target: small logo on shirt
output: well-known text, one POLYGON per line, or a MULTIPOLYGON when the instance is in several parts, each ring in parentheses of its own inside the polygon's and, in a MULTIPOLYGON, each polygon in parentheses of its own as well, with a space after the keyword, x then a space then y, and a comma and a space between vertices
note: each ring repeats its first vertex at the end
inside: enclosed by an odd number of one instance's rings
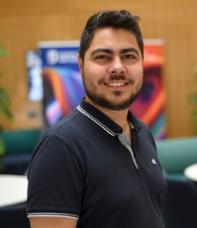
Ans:
POLYGON ((152 164, 156 165, 157 163, 155 159, 153 159, 151 160, 152 164))

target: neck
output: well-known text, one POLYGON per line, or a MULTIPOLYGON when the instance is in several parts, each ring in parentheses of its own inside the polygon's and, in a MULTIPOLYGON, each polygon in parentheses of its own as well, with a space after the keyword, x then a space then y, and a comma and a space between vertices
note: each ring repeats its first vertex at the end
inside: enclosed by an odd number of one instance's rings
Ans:
POLYGON ((93 102, 87 97, 86 96, 86 101, 88 102, 94 106, 102 112, 117 124, 123 129, 123 133, 127 134, 126 135, 130 134, 130 128, 127 117, 128 117, 128 108, 123 110, 113 110, 105 108, 93 102))

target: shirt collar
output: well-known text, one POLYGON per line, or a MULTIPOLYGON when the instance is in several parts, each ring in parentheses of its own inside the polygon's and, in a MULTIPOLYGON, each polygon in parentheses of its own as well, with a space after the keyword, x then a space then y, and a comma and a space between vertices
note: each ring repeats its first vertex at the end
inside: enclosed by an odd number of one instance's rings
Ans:
MULTIPOLYGON (((107 116, 102 112, 99 110, 94 106, 87 102, 83 99, 81 102, 81 104, 77 107, 78 111, 79 111, 88 118, 90 119, 98 125, 104 130, 108 132, 110 135, 114 136, 122 133, 122 128, 107 116)), ((128 117, 128 118, 131 124, 131 126, 133 129, 138 131, 140 128, 138 120, 134 117, 130 111, 129 110, 128 117)))

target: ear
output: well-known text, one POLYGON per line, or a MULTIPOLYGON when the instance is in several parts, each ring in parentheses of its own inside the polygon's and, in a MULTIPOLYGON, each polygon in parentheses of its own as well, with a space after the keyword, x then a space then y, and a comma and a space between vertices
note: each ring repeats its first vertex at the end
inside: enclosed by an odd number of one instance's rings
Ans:
POLYGON ((78 53, 78 63, 81 75, 83 71, 83 69, 84 63, 82 59, 79 55, 78 53))

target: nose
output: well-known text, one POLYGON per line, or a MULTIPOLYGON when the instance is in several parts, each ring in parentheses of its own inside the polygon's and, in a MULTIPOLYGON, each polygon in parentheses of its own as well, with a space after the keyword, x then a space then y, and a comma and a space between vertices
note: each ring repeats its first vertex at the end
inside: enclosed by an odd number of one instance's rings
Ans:
POLYGON ((117 58, 114 58, 111 64, 109 69, 109 73, 112 75, 117 75, 115 74, 120 75, 121 75, 125 73, 126 72, 126 68, 122 61, 120 57, 115 57, 117 58))

